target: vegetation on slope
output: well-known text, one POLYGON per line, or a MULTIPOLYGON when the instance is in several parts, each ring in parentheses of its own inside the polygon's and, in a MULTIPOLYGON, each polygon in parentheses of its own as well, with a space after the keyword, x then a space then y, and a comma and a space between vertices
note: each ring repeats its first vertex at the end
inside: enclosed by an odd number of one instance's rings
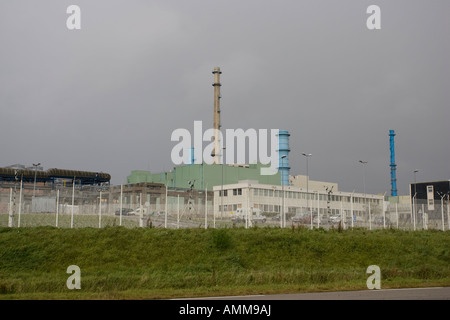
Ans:
POLYGON ((297 228, 288 229, 272 228, 187 229, 133 228, 118 227, 63 229, 52 227, 36 227, 32 228, 0 228, 0 299, 146 299, 202 296, 256 294, 285 292, 367 289, 366 282, 369 276, 366 272, 368 266, 376 265, 381 268, 381 288, 421 286, 450 285, 450 233, 433 230, 414 231, 353 229, 349 230, 333 230, 297 228), (78 265, 81 271, 81 289, 69 290, 66 284, 69 275, 66 268, 71 265, 78 265))

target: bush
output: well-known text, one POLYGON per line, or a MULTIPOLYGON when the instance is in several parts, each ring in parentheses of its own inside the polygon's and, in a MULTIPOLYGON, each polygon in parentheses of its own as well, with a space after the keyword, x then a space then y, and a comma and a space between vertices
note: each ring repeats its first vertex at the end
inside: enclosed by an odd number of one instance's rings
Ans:
POLYGON ((228 249, 232 247, 232 238, 227 229, 214 229, 211 235, 212 239, 212 247, 220 250, 224 250, 228 249))

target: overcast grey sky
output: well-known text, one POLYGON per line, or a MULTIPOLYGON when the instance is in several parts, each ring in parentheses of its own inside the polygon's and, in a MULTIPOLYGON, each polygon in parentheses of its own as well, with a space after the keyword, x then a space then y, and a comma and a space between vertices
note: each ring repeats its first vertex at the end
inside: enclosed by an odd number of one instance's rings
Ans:
POLYGON ((132 170, 147 170, 158 172, 173 168, 170 153, 176 143, 170 140, 172 131, 178 128, 193 130, 194 120, 203 120, 204 127, 212 127, 213 111, 213 67, 222 68, 222 129, 277 129, 290 131, 290 158, 291 174, 306 174, 306 159, 300 153, 310 153, 309 174, 312 180, 337 182, 341 191, 363 191, 363 167, 357 160, 369 161, 366 167, 366 193, 390 193, 390 170, 389 129, 395 130, 398 194, 408 194, 408 184, 414 180, 413 170, 418 168, 417 181, 450 180, 450 18, 450 0, 397 0, 393 1, 333 0, 271 0, 156 0, 36 1, 6 0, 0 3, 0 81, 1 147, 0 166, 41 162, 45 169, 54 168, 106 172, 112 174, 112 184, 124 183, 132 170), (68 30, 66 7, 76 3, 81 9, 81 30, 68 30), (367 7, 374 4, 381 8, 381 30, 370 30, 366 27, 367 7))

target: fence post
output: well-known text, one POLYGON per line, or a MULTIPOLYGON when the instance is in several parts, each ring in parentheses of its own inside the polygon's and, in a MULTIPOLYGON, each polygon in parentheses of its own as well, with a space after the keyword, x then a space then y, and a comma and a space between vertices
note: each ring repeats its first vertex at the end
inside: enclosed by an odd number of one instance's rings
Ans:
POLYGON ((21 179, 20 188, 19 199, 19 203, 18 220, 18 227, 20 227, 21 221, 21 217, 22 201, 22 194, 23 186, 22 181, 21 179))
POLYGON ((121 184, 120 193, 120 206, 119 211, 120 209, 119 214, 119 225, 122 226, 122 210, 123 204, 122 200, 123 196, 123 184, 121 184))
POLYGON ((429 229, 427 227, 426 219, 426 215, 424 209, 424 205, 422 202, 422 217, 423 229, 425 230, 429 229))
POLYGON ((353 194, 352 192, 350 200, 351 204, 351 226, 353 230, 354 224, 354 219, 353 204, 353 194))
POLYGON ((74 201, 75 185, 75 178, 77 177, 74 177, 72 184, 72 199, 71 216, 71 228, 73 228, 74 216, 74 201))
POLYGON ((447 194, 447 199, 448 197, 447 204, 447 218, 448 226, 448 230, 450 230, 450 209, 449 205, 450 201, 450 194, 447 194))
POLYGON ((9 210, 8 227, 13 227, 13 197, 12 188, 10 188, 10 193, 9 210))
POLYGON ((100 191, 99 202, 99 228, 101 228, 101 224, 102 212, 102 191, 100 191))
POLYGON ((396 210, 396 217, 397 221, 396 226, 397 224, 397 230, 399 227, 399 222, 398 207, 398 203, 395 204, 396 210))
POLYGON ((58 227, 58 223, 59 207, 59 189, 57 189, 56 204, 56 221, 55 226, 58 227))
POLYGON ((143 216, 142 199, 142 193, 141 191, 139 198, 139 226, 142 227, 143 227, 143 216))
POLYGON ((319 195, 319 191, 317 191, 317 219, 318 217, 317 222, 317 228, 321 227, 320 226, 320 210, 319 195))
POLYGON ((166 181, 165 192, 165 228, 167 228, 167 224, 168 208, 168 186, 166 181))
POLYGON ((207 187, 205 190, 205 229, 207 229, 207 212, 208 212, 207 208, 208 204, 207 199, 207 187))

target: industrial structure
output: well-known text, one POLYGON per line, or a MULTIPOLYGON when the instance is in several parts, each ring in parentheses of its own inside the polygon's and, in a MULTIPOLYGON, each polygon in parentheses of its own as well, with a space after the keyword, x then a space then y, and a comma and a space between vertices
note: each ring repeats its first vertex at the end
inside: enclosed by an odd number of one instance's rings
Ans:
MULTIPOLYGON (((180 216, 191 223, 199 223, 200 219, 206 228, 209 224, 206 219, 211 213, 214 227, 215 218, 232 222, 237 213, 257 211, 270 218, 273 224, 278 220, 284 228, 285 222, 298 216, 305 218, 301 223, 315 224, 331 222, 330 218, 336 218, 344 224, 371 227, 380 217, 384 228, 395 223, 397 227, 421 226, 425 228, 431 226, 450 229, 450 180, 410 184, 410 196, 398 196, 396 172, 394 130, 389 130, 390 144, 390 169, 391 191, 390 196, 376 195, 339 191, 337 183, 309 180, 307 163, 306 175, 292 175, 289 162, 290 148, 290 133, 286 130, 278 130, 277 163, 275 174, 261 174, 271 165, 259 163, 239 164, 223 164, 223 149, 220 99, 221 95, 220 68, 216 67, 212 72, 214 76, 213 146, 211 155, 213 159, 211 164, 196 161, 194 148, 190 148, 190 158, 183 165, 179 165, 168 171, 155 173, 142 170, 132 170, 125 185, 110 186, 111 177, 108 173, 58 169, 54 168, 45 170, 38 163, 30 167, 14 165, 0 169, 0 212, 9 212, 8 225, 13 225, 14 216, 17 211, 19 227, 21 213, 41 213, 56 212, 56 216, 70 212, 73 226, 73 214, 98 214, 100 220, 102 212, 111 215, 119 215, 121 224, 123 214, 140 210, 139 225, 143 226, 143 211, 147 214, 148 221, 161 222, 161 213, 164 214, 164 226, 167 227, 168 217, 177 213, 177 227, 179 227, 180 216), (446 205, 447 217, 444 210, 446 205)), ((312 155, 303 153, 307 157, 312 155)))
POLYGON ((389 131, 390 141, 390 162, 391 182, 391 196, 397 196, 397 186, 396 173, 395 152, 395 143, 394 139, 395 135, 394 129, 389 131))
MULTIPOLYGON (((117 216, 122 226, 122 215, 127 216, 127 222, 139 222, 140 227, 144 226, 144 216, 148 226, 150 222, 168 227, 168 221, 178 228, 182 219, 184 226, 192 225, 215 226, 217 217, 223 227, 229 222, 235 223, 237 215, 258 212, 269 225, 279 224, 286 228, 286 220, 312 225, 340 223, 372 228, 372 223, 385 227, 392 226, 408 228, 432 228, 450 229, 450 180, 414 183, 410 185, 410 196, 398 196, 395 157, 395 130, 389 130, 391 193, 387 196, 362 193, 339 191, 337 183, 310 180, 308 174, 308 161, 306 165, 306 175, 293 175, 289 164, 290 146, 290 133, 286 130, 277 130, 276 149, 271 144, 271 159, 279 160, 277 166, 255 162, 246 164, 225 164, 223 160, 225 149, 222 139, 220 78, 221 70, 217 66, 212 72, 214 76, 213 147, 211 151, 212 164, 196 160, 194 148, 188 149, 189 159, 168 171, 155 173, 142 170, 132 170, 125 185, 110 186, 111 177, 108 173, 57 169, 43 170, 39 163, 29 167, 17 164, 0 169, 0 212, 9 212, 8 226, 21 225, 21 213, 56 213, 56 227, 59 215, 71 213, 71 228, 76 214, 98 215, 100 227, 102 214, 117 216)), ((303 153, 307 158, 312 154, 303 153)), ((368 162, 360 160, 363 164, 368 162)))
POLYGON ((432 205, 434 200, 440 199, 442 197, 446 197, 450 196, 450 180, 442 180, 444 181, 439 181, 419 182, 410 184, 410 193, 415 199, 420 200, 427 200, 430 205, 432 205))
POLYGON ((290 218, 297 214, 304 214, 305 221, 312 222, 310 216, 317 217, 318 212, 320 219, 324 220, 332 216, 341 215, 347 218, 348 223, 369 219, 369 215, 381 215, 383 209, 384 195, 377 195, 363 194, 351 192, 343 192, 336 190, 331 191, 327 187, 308 191, 304 187, 272 185, 268 184, 260 184, 256 181, 252 181, 246 180, 235 184, 231 184, 223 186, 223 192, 221 186, 214 186, 214 212, 217 217, 228 218, 232 218, 238 209, 243 208, 250 208, 259 209, 264 215, 279 214, 285 212, 287 217, 290 218))
POLYGON ((221 97, 220 90, 221 85, 220 80, 221 71, 219 67, 213 69, 214 81, 214 98, 213 127, 215 131, 213 149, 212 153, 213 159, 213 164, 195 164, 194 153, 193 147, 189 150, 190 155, 188 164, 175 167, 170 171, 158 173, 153 173, 143 170, 133 170, 127 178, 127 184, 142 183, 160 183, 172 188, 191 188, 193 183, 193 188, 199 190, 212 189, 213 186, 228 184, 235 184, 242 180, 255 180, 262 184, 281 185, 289 185, 290 168, 289 163, 289 154, 290 150, 289 141, 289 132, 285 130, 279 130, 278 135, 278 172, 272 175, 261 175, 261 168, 270 166, 259 163, 243 164, 222 164, 220 160, 223 151, 220 146, 224 141, 219 141, 220 137, 221 123, 220 113, 221 115, 220 101, 221 97))
POLYGON ((289 142, 289 137, 290 135, 288 131, 280 130, 279 133, 278 147, 279 147, 278 151, 279 155, 279 170, 281 173, 281 184, 284 185, 288 185, 289 183, 290 166, 289 165, 289 155, 290 151, 289 142))
POLYGON ((238 183, 241 180, 257 180, 260 184, 290 185, 290 174, 289 155, 290 151, 289 140, 290 133, 285 130, 280 130, 278 134, 278 172, 271 175, 261 175, 261 168, 267 168, 271 165, 265 165, 260 163, 244 164, 226 164, 214 163, 209 165, 205 163, 195 164, 193 157, 194 152, 191 148, 191 155, 189 164, 174 167, 171 171, 156 173, 144 170, 133 170, 127 178, 127 184, 146 182, 155 183, 161 183, 173 188, 190 188, 190 182, 195 182, 194 189, 203 190, 207 188, 211 190, 213 186, 238 183))
POLYGON ((223 184, 230 184, 237 183, 241 180, 257 180, 259 183, 281 185, 281 173, 279 172, 273 175, 260 175, 261 168, 266 166, 259 164, 240 165, 212 164, 210 165, 203 163, 201 164, 191 164, 174 167, 171 171, 152 174, 150 171, 138 170, 134 170, 127 178, 127 183, 132 184, 144 182, 153 183, 158 183, 166 185, 170 188, 190 188, 192 183, 195 190, 212 190, 213 186, 219 186, 223 184))
POLYGON ((444 230, 445 220, 447 220, 448 227, 450 230, 450 180, 445 180, 443 181, 415 182, 410 184, 410 197, 411 219, 415 230, 417 225, 421 224, 427 229, 430 221, 441 221, 442 230, 444 230), (444 212, 444 207, 447 206, 446 215, 444 212))
MULTIPOLYGON (((188 164, 174 167, 171 171, 157 173, 141 170, 134 170, 127 178, 127 184, 140 184, 144 183, 165 185, 169 189, 175 189, 214 190, 214 212, 228 215, 240 208, 250 207, 259 209, 263 212, 282 213, 281 206, 284 206, 286 213, 291 214, 310 212, 315 210, 321 214, 336 214, 342 211, 350 212, 350 205, 340 208, 341 199, 346 199, 347 203, 352 203, 352 211, 356 217, 369 209, 367 204, 371 203, 378 208, 383 201, 383 196, 339 192, 337 183, 317 181, 311 181, 307 175, 291 175, 289 162, 290 146, 289 141, 290 133, 286 130, 278 130, 278 172, 273 175, 261 175, 262 164, 221 164, 218 157, 222 151, 217 136, 215 136, 213 153, 214 159, 213 164, 196 164, 194 160, 194 149, 190 150, 190 160, 188 164), (286 191, 286 197, 281 196, 281 191, 286 191)), ((216 134, 221 130, 220 113, 220 86, 220 68, 216 67, 213 72, 214 76, 214 110, 213 125, 216 134)))
POLYGON ((214 148, 212 153, 213 159, 213 164, 219 164, 219 159, 221 150, 220 149, 219 133, 221 128, 220 113, 221 113, 220 104, 220 89, 221 85, 220 80, 220 76, 221 72, 219 67, 216 67, 212 73, 214 74, 214 84, 213 82, 214 90, 214 111, 213 120, 214 138, 213 142, 214 144, 214 148))
POLYGON ((85 185, 92 185, 109 184, 111 177, 111 175, 107 173, 71 170, 60 169, 54 168, 46 170, 40 170, 22 167, 17 165, 9 167, 0 168, 0 182, 12 182, 21 181, 24 183, 42 183, 47 184, 49 183, 53 185, 57 182, 61 182, 73 184, 74 180, 76 184, 85 185))

